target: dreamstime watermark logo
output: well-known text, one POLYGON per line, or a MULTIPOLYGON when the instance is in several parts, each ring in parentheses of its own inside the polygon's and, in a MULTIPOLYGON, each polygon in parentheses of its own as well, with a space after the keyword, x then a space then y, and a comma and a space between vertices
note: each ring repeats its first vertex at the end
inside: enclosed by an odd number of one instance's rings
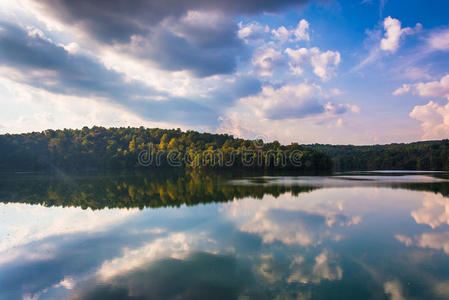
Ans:
POLYGON ((251 147, 242 147, 238 149, 232 149, 228 150, 224 149, 204 150, 199 151, 190 149, 186 151, 182 151, 178 149, 160 149, 151 144, 145 149, 138 154, 138 165, 146 167, 152 166, 159 167, 163 166, 180 167, 184 166, 197 167, 236 167, 234 166, 268 168, 275 167, 280 168, 290 167, 299 168, 304 167, 308 168, 312 166, 312 162, 308 159, 304 159, 304 151, 296 149, 287 150, 275 149, 264 150, 268 139, 264 136, 256 136, 251 147))

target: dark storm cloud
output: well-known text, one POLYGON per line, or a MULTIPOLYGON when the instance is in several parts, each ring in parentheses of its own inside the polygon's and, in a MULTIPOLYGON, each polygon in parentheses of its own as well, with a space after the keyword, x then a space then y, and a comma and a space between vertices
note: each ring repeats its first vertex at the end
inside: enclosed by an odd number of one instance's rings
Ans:
POLYGON ((130 82, 125 80, 122 75, 112 70, 108 70, 101 63, 90 57, 68 53, 64 48, 55 44, 43 37, 36 34, 31 34, 18 26, 6 23, 0 23, 0 66, 5 66, 19 73, 19 78, 13 78, 20 82, 55 93, 85 97, 105 98, 125 107, 145 118, 155 121, 170 121, 176 123, 195 125, 216 125, 219 114, 214 108, 215 104, 228 105, 232 104, 233 96, 250 93, 257 90, 258 81, 254 79, 245 79, 223 87, 231 90, 227 90, 228 98, 220 97, 216 94, 211 95, 210 99, 202 99, 203 103, 184 98, 175 98, 150 88, 139 82, 130 82), (163 97, 167 100, 153 100, 157 97, 163 97))
POLYGON ((80 0, 76 1, 66 0, 42 0, 38 4, 41 8, 41 12, 66 24, 76 27, 95 40, 111 45, 121 45, 124 52, 131 53, 139 58, 151 61, 163 69, 172 71, 187 70, 196 76, 203 77, 218 74, 229 74, 235 71, 238 56, 245 56, 245 46, 237 36, 238 27, 235 22, 234 15, 261 13, 266 11, 270 12, 291 6, 297 6, 308 1, 304 0, 251 1, 229 0, 135 0, 131 1, 119 0, 80 0), (204 14, 200 19, 190 18, 193 11, 204 14))
POLYGON ((122 51, 144 60, 150 61, 162 69, 173 71, 187 70, 197 77, 205 77, 218 74, 229 74, 235 71, 237 64, 237 57, 247 57, 247 50, 243 42, 237 35, 238 26, 234 21, 220 14, 210 14, 198 12, 189 14, 179 19, 167 18, 160 24, 151 28, 148 33, 134 37, 130 44, 121 44, 117 47, 122 51))
POLYGON ((147 30, 149 26, 155 25, 168 17, 179 18, 187 12, 192 10, 203 11, 219 11, 227 15, 244 14, 252 14, 264 12, 273 12, 289 6, 296 6, 308 2, 307 0, 268 0, 264 1, 250 0, 245 1, 237 0, 130 0, 76 0, 42 0, 38 3, 44 10, 56 18, 65 23, 78 26, 93 35, 100 40, 110 42, 114 41, 121 42, 127 41, 132 35, 141 34, 147 30))
POLYGON ((107 69, 101 64, 93 59, 86 56, 69 54, 64 48, 53 43, 45 38, 35 34, 31 34, 22 28, 6 23, 0 23, 0 64, 20 71, 19 81, 53 92, 71 95, 103 97, 119 100, 126 97, 141 97, 155 95, 155 91, 150 89, 139 83, 127 83, 119 73, 107 69))
MULTIPOLYGON (((161 68, 167 70, 175 71, 188 70, 198 77, 204 77, 217 74, 226 74, 233 73, 236 68, 236 57, 240 52, 244 50, 241 44, 235 40, 231 40, 231 44, 221 47, 209 47, 202 45, 198 45, 193 42, 189 42, 186 38, 180 37, 167 30, 162 30, 155 33, 151 36, 146 41, 133 51, 138 53, 140 58, 151 60, 161 68)), ((199 42, 208 42, 205 39, 199 42)))

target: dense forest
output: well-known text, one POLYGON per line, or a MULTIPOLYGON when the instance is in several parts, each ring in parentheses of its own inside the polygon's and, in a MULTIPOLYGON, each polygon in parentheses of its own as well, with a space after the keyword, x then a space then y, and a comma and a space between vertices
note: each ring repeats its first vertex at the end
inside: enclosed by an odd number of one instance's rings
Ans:
POLYGON ((241 139, 225 134, 200 133, 195 131, 183 131, 179 129, 137 128, 126 127, 118 128, 107 128, 95 126, 91 128, 55 130, 22 134, 10 134, 0 135, 0 170, 17 171, 56 170, 95 170, 124 169, 150 167, 177 167, 193 169, 215 169, 224 168, 247 169, 288 169, 308 171, 343 170, 449 170, 449 140, 418 142, 406 144, 373 145, 369 146, 337 145, 326 145, 322 144, 302 145, 295 143, 283 145, 276 141, 264 144, 260 141, 241 139))
POLYGON ((442 170, 449 171, 449 140, 447 140, 417 142, 406 144, 397 144, 362 146, 344 145, 327 145, 319 144, 307 145, 312 149, 326 154, 332 157, 335 170, 442 170))
POLYGON ((183 132, 179 129, 167 130, 163 129, 133 128, 107 128, 95 126, 91 128, 85 127, 79 130, 68 129, 60 130, 51 130, 22 134, 6 134, 0 136, 0 170, 26 171, 47 169, 56 170, 93 170, 120 169, 142 167, 180 167, 198 169, 234 168, 257 169, 329 170, 333 167, 330 157, 315 150, 301 146, 295 143, 285 146, 276 141, 265 144, 258 140, 254 141, 236 138, 225 134, 213 134, 190 131, 183 132))

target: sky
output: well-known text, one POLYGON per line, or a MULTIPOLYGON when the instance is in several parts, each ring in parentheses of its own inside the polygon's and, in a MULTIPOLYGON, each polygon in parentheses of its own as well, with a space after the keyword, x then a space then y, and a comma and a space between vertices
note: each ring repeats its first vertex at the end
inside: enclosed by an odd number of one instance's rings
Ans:
POLYGON ((449 1, 341 0, 270 0, 264 1, 246 0, 129 0, 77 0, 1 0, 0 8, 0 133, 16 133, 88 126, 118 127, 123 126, 177 128, 229 134, 249 139, 260 138, 288 143, 374 144, 449 138, 449 1))

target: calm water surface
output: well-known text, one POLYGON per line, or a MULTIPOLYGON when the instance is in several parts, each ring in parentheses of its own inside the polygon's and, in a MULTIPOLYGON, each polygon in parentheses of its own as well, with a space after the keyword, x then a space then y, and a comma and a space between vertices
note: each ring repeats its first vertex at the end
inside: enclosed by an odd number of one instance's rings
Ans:
POLYGON ((380 172, 327 176, 256 176, 221 174, 76 174, 1 174, 0 185, 0 299, 393 299, 449 299, 449 181, 446 173, 397 173, 380 172))

